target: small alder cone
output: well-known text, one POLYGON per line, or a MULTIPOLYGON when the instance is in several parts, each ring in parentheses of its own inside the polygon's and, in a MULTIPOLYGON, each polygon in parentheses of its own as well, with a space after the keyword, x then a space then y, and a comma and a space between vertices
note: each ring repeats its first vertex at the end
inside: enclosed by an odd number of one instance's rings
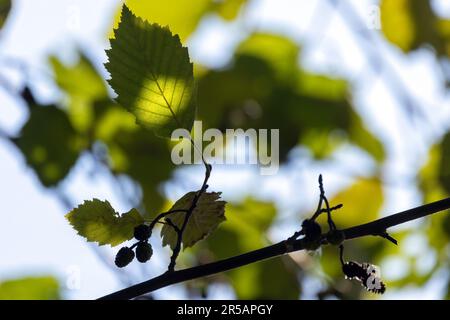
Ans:
POLYGON ((139 262, 144 263, 151 259, 153 252, 152 248, 150 244, 146 242, 139 242, 136 248, 136 257, 139 262))
POLYGON ((127 247, 122 247, 118 252, 115 258, 115 263, 117 267, 121 268, 126 266, 133 260, 135 256, 134 252, 131 248, 127 247))
POLYGON ((302 229, 305 235, 304 241, 305 239, 305 249, 313 251, 318 249, 320 247, 321 233, 322 233, 320 225, 316 222, 309 219, 307 219, 302 222, 302 229))
POLYGON ((307 240, 304 244, 304 248, 307 250, 314 251, 318 249, 321 245, 320 239, 316 239, 318 240, 308 241, 307 240))
POLYGON ((144 224, 142 224, 140 225, 135 227, 134 232, 134 238, 140 241, 146 241, 150 238, 151 234, 151 231, 150 227, 144 224))
POLYGON ((345 240, 345 236, 343 232, 335 229, 336 230, 330 230, 327 235, 326 238, 326 239, 330 244, 337 245, 337 246, 341 244, 345 240))
POLYGON ((302 222, 302 228, 304 232, 305 236, 308 240, 316 240, 320 238, 322 231, 320 225, 316 222, 309 219, 307 219, 302 222))

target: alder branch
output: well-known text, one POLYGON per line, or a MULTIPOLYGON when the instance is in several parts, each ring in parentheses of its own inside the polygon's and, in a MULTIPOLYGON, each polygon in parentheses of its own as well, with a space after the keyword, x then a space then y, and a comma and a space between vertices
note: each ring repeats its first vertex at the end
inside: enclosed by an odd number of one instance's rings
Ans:
MULTIPOLYGON (((100 300, 109 300, 132 299, 170 285, 208 276, 240 267, 256 262, 283 255, 287 253, 302 250, 306 247, 304 238, 292 242, 282 241, 276 244, 226 259, 211 263, 178 271, 168 272, 154 278, 118 291, 100 298, 100 300)), ((398 213, 364 224, 342 230, 345 240, 349 240, 366 236, 381 236, 386 233, 386 229, 410 221, 417 219, 445 210, 450 209, 450 198, 441 200, 424 205, 398 213)), ((326 244, 325 240, 322 244, 326 244)))

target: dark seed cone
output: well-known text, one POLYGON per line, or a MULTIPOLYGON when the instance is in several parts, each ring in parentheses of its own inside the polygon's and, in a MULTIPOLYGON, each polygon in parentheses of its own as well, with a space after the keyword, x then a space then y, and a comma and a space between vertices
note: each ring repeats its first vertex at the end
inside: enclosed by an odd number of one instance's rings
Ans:
POLYGON ((333 230, 328 233, 326 238, 329 243, 337 246, 341 244, 345 240, 345 236, 343 232, 339 230, 333 230))
POLYGON ((309 240, 317 240, 320 238, 322 231, 320 226, 317 222, 307 219, 302 222, 302 228, 304 231, 305 237, 309 240))
POLYGON ((134 259, 135 255, 134 251, 131 248, 127 247, 122 247, 118 252, 115 259, 115 263, 117 267, 122 268, 126 266, 134 259))
POLYGON ((144 224, 142 224, 137 226, 136 226, 134 230, 134 238, 139 241, 146 241, 150 238, 151 234, 151 232, 150 227, 144 224))
POLYGON ((144 263, 151 259, 153 252, 152 248, 150 244, 146 242, 139 242, 136 248, 136 256, 138 261, 142 263, 144 263))

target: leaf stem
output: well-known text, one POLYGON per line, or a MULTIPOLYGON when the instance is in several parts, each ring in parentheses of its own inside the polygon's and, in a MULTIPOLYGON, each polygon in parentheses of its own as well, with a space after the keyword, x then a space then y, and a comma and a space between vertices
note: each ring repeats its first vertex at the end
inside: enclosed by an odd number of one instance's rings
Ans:
POLYGON ((150 230, 153 230, 154 226, 158 223, 160 222, 160 220, 166 217, 171 214, 181 212, 185 212, 185 213, 189 210, 183 209, 175 209, 177 210, 172 210, 165 212, 161 213, 153 220, 151 222, 149 226, 150 230))

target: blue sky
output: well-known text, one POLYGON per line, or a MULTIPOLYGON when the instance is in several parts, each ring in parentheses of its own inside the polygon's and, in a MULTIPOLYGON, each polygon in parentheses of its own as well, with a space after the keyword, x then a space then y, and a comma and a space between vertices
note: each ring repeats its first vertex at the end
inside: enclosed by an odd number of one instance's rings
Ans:
MULTIPOLYGON (((447 130, 450 117, 449 100, 441 86, 438 67, 430 52, 420 51, 404 59, 400 52, 387 45, 373 29, 374 44, 405 83, 415 101, 424 107, 431 123, 416 130, 405 124, 397 101, 382 78, 372 72, 360 72, 368 68, 367 58, 358 45, 358 41, 338 15, 331 19, 325 32, 310 26, 320 26, 330 10, 323 1, 273 0, 255 1, 234 23, 227 23, 216 17, 207 18, 189 41, 190 54, 195 60, 210 66, 223 65, 229 60, 231 50, 245 36, 246 30, 275 30, 286 34, 305 45, 301 63, 313 71, 336 74, 358 81, 354 99, 363 116, 371 120, 369 128, 384 141, 388 141, 388 160, 384 168, 386 175, 395 174, 409 178, 425 160, 428 146, 447 130)), ((44 190, 16 150, 5 141, 0 140, 0 241, 3 253, 0 262, 0 280, 23 275, 54 274, 60 278, 64 288, 74 269, 80 271, 81 289, 65 290, 67 298, 94 298, 122 287, 124 283, 93 252, 74 232, 63 217, 66 210, 51 193, 44 190)), ((18 84, 21 80, 5 60, 9 57, 16 57, 30 65, 30 75, 36 92, 43 101, 52 101, 61 97, 51 84, 51 75, 46 66, 46 56, 56 54, 69 61, 73 58, 73 48, 79 44, 100 64, 105 61, 106 35, 119 0, 39 0, 16 0, 14 10, 0 39, 0 72, 18 84), (79 13, 79 28, 73 25, 73 14, 79 13)), ((363 173, 372 167, 371 160, 354 150, 343 150, 336 155, 339 171, 333 166, 317 167, 301 161, 294 162, 289 170, 283 170, 275 177, 260 178, 253 168, 223 168, 215 172, 210 184, 218 190, 224 190, 225 199, 238 199, 256 180, 260 188, 254 192, 257 196, 273 198, 281 210, 280 223, 275 226, 270 235, 274 241, 282 239, 292 228, 292 208, 310 208, 316 196, 315 191, 305 187, 305 200, 300 202, 292 187, 296 185, 314 185, 319 172, 325 173, 331 193, 350 182, 345 171, 363 173), (230 174, 244 182, 238 187, 231 183, 230 174)), ((128 210, 116 195, 107 176, 97 176, 92 180, 88 169, 93 165, 88 157, 83 157, 65 184, 75 204, 94 197, 110 200, 116 210, 128 210)), ((0 127, 12 134, 17 133, 26 119, 26 109, 0 89, 0 127)), ((394 186, 386 188, 384 213, 395 212, 417 204, 421 201, 415 186, 411 185, 401 188, 394 186)), ((184 186, 176 187, 170 184, 165 189, 173 199, 200 183, 195 169, 183 170, 180 174, 189 178, 184 186)), ((153 262, 152 266, 131 269, 134 282, 164 271, 165 260, 153 262)), ((430 290, 406 290, 399 296, 407 298, 433 298, 437 287, 433 285, 430 290)), ((373 1, 353 1, 363 21, 367 21, 373 1)), ((158 291, 158 297, 167 298, 184 297, 184 292, 178 286, 158 291)), ((434 3, 442 15, 450 17, 450 2, 442 0, 434 3)), ((232 297, 230 291, 221 285, 212 289, 212 297, 232 297)), ((112 262, 114 250, 103 249, 112 262)))

